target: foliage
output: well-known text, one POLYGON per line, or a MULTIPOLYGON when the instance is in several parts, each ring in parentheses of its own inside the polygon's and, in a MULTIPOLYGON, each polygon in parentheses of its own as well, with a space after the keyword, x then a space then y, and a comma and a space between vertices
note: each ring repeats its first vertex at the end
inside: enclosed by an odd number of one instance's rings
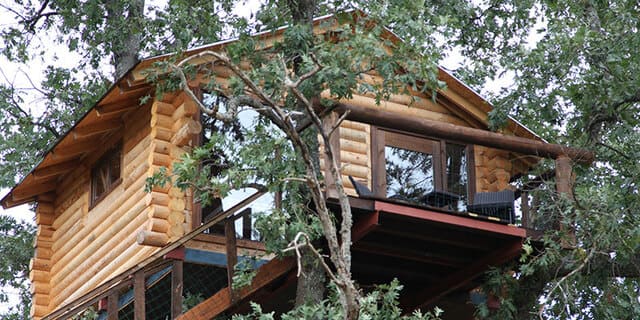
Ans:
POLYGON ((99 314, 93 307, 89 307, 76 316, 72 317, 73 320, 94 320, 98 319, 99 315, 99 314))
POLYGON ((182 303, 182 312, 185 312, 191 309, 197 305, 204 300, 204 298, 200 293, 196 294, 193 294, 187 291, 184 295, 182 303))
POLYGON ((23 222, 17 221, 11 217, 0 215, 0 252, 3 252, 0 256, 0 303, 6 303, 8 300, 8 290, 17 291, 19 298, 20 304, 10 310, 6 313, 0 315, 4 319, 29 319, 30 297, 30 284, 28 280, 29 266, 29 262, 33 254, 33 235, 35 231, 33 225, 23 222))
MULTIPOLYGON (((464 1, 318 1, 314 14, 320 15, 351 7, 361 8, 366 14, 353 28, 334 34, 342 41, 334 43, 311 37, 304 27, 294 26, 286 31, 284 41, 269 52, 255 52, 249 33, 256 31, 269 31, 291 22, 294 1, 265 1, 250 19, 234 14, 235 1, 173 1, 139 10, 141 0, 113 1, 8 1, 1 5, 17 22, 0 28, 3 41, 2 54, 10 61, 25 66, 43 60, 49 45, 37 42, 43 34, 51 35, 56 43, 78 54, 77 65, 71 68, 59 67, 55 58, 48 59, 44 78, 29 86, 39 90, 26 89, 6 79, 0 88, 0 186, 11 186, 28 172, 57 137, 63 133, 104 91, 112 74, 121 54, 128 46, 122 29, 139 38, 137 52, 144 55, 176 51, 232 36, 242 39, 226 51, 234 62, 245 59, 253 65, 249 78, 265 85, 263 90, 274 97, 285 93, 281 58, 292 58, 301 73, 314 69, 310 51, 324 68, 299 87, 306 97, 327 89, 335 98, 348 98, 354 92, 368 92, 379 99, 406 89, 433 90, 440 88, 435 67, 444 52, 460 52, 462 61, 454 74, 479 91, 489 95, 497 108, 491 113, 492 128, 499 128, 511 114, 549 141, 589 147, 597 152, 597 163, 589 168, 577 168, 575 203, 568 204, 545 189, 538 196, 542 218, 561 217, 565 225, 575 224, 577 241, 572 249, 557 246, 564 234, 548 233, 542 248, 536 246, 511 273, 492 271, 487 291, 497 293, 506 289, 513 301, 506 301, 498 312, 481 308, 480 316, 522 318, 540 317, 575 319, 638 317, 637 301, 640 236, 638 183, 640 175, 639 84, 640 55, 635 54, 640 44, 638 1, 548 1, 544 0, 464 1), (385 25, 406 41, 394 45, 393 57, 380 48, 378 39, 385 25), (497 93, 483 90, 484 82, 503 74, 514 83, 497 93), (386 80, 382 84, 356 85, 363 73, 374 66, 386 80), (33 96, 47 107, 26 107, 33 96)), ((305 188, 304 183, 290 179, 301 174, 296 152, 278 136, 268 137, 250 137, 246 146, 229 146, 233 151, 255 155, 256 161, 225 170, 225 177, 198 173, 191 168, 214 151, 203 148, 183 157, 184 167, 175 169, 185 187, 194 181, 201 187, 200 200, 228 193, 228 183, 236 187, 249 182, 263 184, 270 190, 305 188), (277 151, 287 165, 271 160, 277 151), (266 167, 262 174, 252 169, 266 167)), ((288 207, 258 220, 263 232, 274 240, 271 250, 284 247, 299 229, 318 235, 319 223, 306 213, 310 206, 300 198, 288 207)), ((233 93, 241 93, 247 86, 241 79, 231 78, 233 93)), ((290 109, 296 109, 296 102, 289 93, 284 101, 290 109)), ((224 163, 242 161, 232 152, 224 163)), ((208 90, 221 90, 213 82, 208 90)), ((348 19, 349 15, 338 15, 338 19, 348 19)), ((295 200, 297 192, 288 195, 295 200)))
MULTIPOLYGON (((380 285, 363 297, 360 309, 360 319, 366 320, 371 319, 406 320, 438 320, 442 314, 442 310, 436 308, 431 312, 424 313, 418 310, 411 314, 407 315, 402 315, 402 311, 398 305, 398 299, 402 286, 395 278, 391 283, 384 285, 380 285)), ((286 320, 305 319, 344 319, 344 314, 339 303, 336 289, 333 285, 327 299, 318 304, 306 304, 298 307, 284 314, 280 315, 280 319, 286 320)), ((276 319, 274 313, 264 313, 260 305, 251 302, 252 312, 246 315, 234 315, 232 320, 271 320, 276 319)))

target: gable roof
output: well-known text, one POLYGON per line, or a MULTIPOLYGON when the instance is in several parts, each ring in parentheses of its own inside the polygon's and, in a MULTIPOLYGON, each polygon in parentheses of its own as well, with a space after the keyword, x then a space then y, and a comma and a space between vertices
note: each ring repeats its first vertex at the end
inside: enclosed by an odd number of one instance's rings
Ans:
MULTIPOLYGON (((143 59, 117 81, 113 85, 85 115, 59 139, 52 146, 41 161, 0 201, 3 207, 7 208, 30 202, 43 200, 50 201, 53 197, 50 192, 56 189, 59 178, 75 169, 87 155, 101 147, 101 140, 123 127, 122 118, 128 113, 141 107, 139 99, 153 92, 153 86, 146 82, 144 71, 152 67, 153 63, 167 59, 173 54, 167 54, 143 59)), ((479 128, 487 129, 487 115, 493 108, 490 103, 443 68, 439 68, 439 79, 446 83, 447 89, 438 90, 437 100, 444 101, 445 106, 458 116, 479 128)), ((509 117, 505 133, 542 142, 540 137, 520 123, 509 117)), ((217 51, 238 40, 236 38, 194 48, 183 53, 183 57, 193 56, 205 51, 217 51)), ((271 46, 283 33, 286 27, 275 30, 259 33, 253 36, 260 39, 264 48, 271 46)), ((336 27, 336 23, 331 23, 332 14, 314 19, 314 33, 322 34, 336 27)), ((386 28, 382 36, 396 43, 402 40, 386 28)), ((201 63, 207 62, 204 57, 201 63)))

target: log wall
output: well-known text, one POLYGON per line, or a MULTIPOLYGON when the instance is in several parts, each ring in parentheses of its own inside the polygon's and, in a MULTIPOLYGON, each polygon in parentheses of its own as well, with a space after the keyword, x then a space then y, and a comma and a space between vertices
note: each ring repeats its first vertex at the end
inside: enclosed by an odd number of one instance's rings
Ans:
MULTIPOLYGON (((348 177, 349 175, 366 185, 373 191, 372 174, 373 166, 371 160, 372 147, 371 142, 372 129, 370 125, 351 121, 344 121, 339 129, 340 141, 340 160, 342 171, 343 183, 349 195, 357 195, 348 177)), ((448 107, 433 101, 424 94, 413 92, 412 95, 393 95, 387 100, 383 100, 377 105, 374 97, 369 94, 356 95, 351 99, 342 102, 352 105, 364 107, 379 108, 387 111, 399 113, 409 116, 450 123, 461 126, 474 127, 471 123, 458 116, 460 110, 452 111, 448 107)), ((474 184, 476 192, 483 192, 498 191, 510 188, 509 181, 513 175, 528 171, 528 164, 517 156, 509 152, 480 146, 474 146, 474 160, 476 167, 474 184)), ((376 81, 375 76, 367 75, 365 81, 375 85, 376 81)), ((321 156, 321 169, 325 172, 325 164, 321 156)), ((323 93, 323 97, 329 98, 327 91, 323 93)), ((478 109, 471 113, 484 113, 478 109)), ((322 152, 323 144, 320 140, 320 151, 322 152)), ((470 109, 470 103, 464 106, 470 109)))
POLYGON ((36 211, 38 231, 35 243, 36 255, 32 261, 30 275, 34 300, 31 317, 37 319, 80 296, 150 255, 160 247, 188 232, 190 228, 187 217, 191 207, 184 192, 177 188, 156 186, 150 193, 144 192, 145 180, 161 167, 167 167, 170 174, 173 162, 192 144, 193 137, 200 132, 200 125, 194 118, 198 107, 178 94, 167 101, 155 101, 150 105, 138 108, 122 117, 123 129, 102 139, 100 151, 107 150, 118 143, 122 144, 121 180, 106 196, 92 207, 90 201, 91 169, 95 162, 102 157, 103 152, 87 155, 80 165, 61 180, 56 194, 52 196, 50 201, 39 201, 36 211))

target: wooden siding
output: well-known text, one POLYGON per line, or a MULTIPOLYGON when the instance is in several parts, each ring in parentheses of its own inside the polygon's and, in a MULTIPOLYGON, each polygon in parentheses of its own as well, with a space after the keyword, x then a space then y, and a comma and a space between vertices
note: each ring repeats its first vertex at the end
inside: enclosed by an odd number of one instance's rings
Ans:
POLYGON ((33 318, 39 318, 67 301, 77 297, 115 274, 124 267, 133 265, 133 256, 146 256, 153 251, 135 244, 135 231, 142 226, 146 218, 147 210, 141 201, 144 197, 143 188, 146 175, 138 169, 146 162, 138 156, 148 150, 149 141, 146 137, 149 133, 149 107, 142 107, 135 110, 130 116, 123 119, 125 129, 102 138, 101 144, 107 148, 123 141, 123 162, 121 168, 122 181, 91 209, 89 200, 91 167, 102 155, 96 152, 86 156, 80 164, 59 183, 58 192, 54 200, 50 203, 40 201, 36 210, 44 217, 39 223, 39 229, 48 230, 39 235, 36 241, 36 250, 48 253, 48 269, 33 269, 34 290, 37 294, 34 301, 33 318))

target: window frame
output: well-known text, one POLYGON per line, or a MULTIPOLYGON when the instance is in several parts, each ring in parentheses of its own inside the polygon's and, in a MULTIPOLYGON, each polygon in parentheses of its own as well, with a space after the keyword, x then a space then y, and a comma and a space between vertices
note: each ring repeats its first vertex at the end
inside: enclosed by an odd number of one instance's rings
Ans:
POLYGON ((90 184, 89 189, 90 204, 89 209, 92 209, 111 193, 122 181, 123 161, 123 153, 122 142, 120 142, 107 150, 92 166, 90 172, 90 184), (104 191, 100 195, 96 195, 97 183, 98 180, 96 174, 102 166, 106 166, 108 176, 111 176, 113 160, 118 161, 118 177, 114 180, 109 179, 104 191))
POLYGON ((372 180, 373 192, 376 197, 383 198, 387 198, 386 168, 385 147, 392 146, 432 154, 434 164, 433 181, 435 190, 442 191, 448 191, 446 165, 447 158, 446 149, 447 143, 464 146, 467 169, 467 203, 471 203, 475 190, 475 163, 474 158, 473 145, 445 139, 437 139, 432 137, 419 135, 398 130, 381 127, 372 126, 371 149, 372 180), (431 142, 431 147, 424 147, 424 142, 431 142))

